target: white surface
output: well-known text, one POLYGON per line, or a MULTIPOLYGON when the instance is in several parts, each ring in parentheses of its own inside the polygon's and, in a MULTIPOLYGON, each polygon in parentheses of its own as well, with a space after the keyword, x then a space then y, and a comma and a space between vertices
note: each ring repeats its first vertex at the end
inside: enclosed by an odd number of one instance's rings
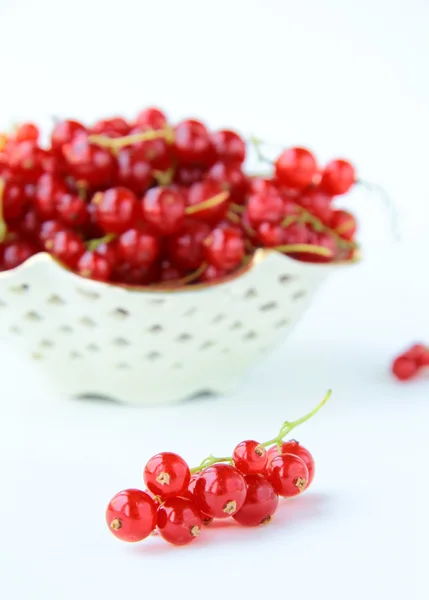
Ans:
POLYGON ((425 0, 405 2, 337 0, 297 2, 266 0, 243 3, 220 0, 212 6, 194 1, 152 3, 123 0, 120 4, 76 1, 72 3, 1 1, 2 121, 54 114, 89 116, 116 110, 131 113, 154 101, 171 108, 172 115, 201 114, 213 125, 230 124, 280 142, 310 144, 323 160, 339 153, 354 159, 363 178, 385 185, 403 213, 404 245, 395 251, 377 241, 381 213, 370 201, 362 201, 367 263, 329 281, 304 320, 284 346, 252 372, 235 396, 161 409, 132 409, 110 405, 81 403, 54 396, 37 374, 23 369, 17 357, 0 345, 2 389, 0 405, 0 596, 8 600, 83 600, 127 597, 186 598, 287 597, 345 599, 427 599, 427 547, 429 378, 401 386, 390 379, 386 369, 392 356, 410 342, 429 337, 427 247, 427 156, 429 88, 427 74, 429 8, 425 0), (316 403, 329 386, 335 390, 327 409, 295 435, 315 454, 319 471, 309 495, 282 506, 272 526, 258 530, 213 529, 189 548, 175 549, 152 539, 135 548, 118 543, 106 530, 103 513, 107 500, 121 488, 140 485, 144 460, 157 451, 172 448, 194 463, 210 452, 225 452, 243 437, 269 438, 283 420, 300 416, 316 403))

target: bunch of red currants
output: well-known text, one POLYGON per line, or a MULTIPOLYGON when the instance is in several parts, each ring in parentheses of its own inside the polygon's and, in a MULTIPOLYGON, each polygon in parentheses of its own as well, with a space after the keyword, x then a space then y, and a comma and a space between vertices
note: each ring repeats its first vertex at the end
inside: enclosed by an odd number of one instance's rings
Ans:
POLYGON ((394 359, 391 368, 393 374, 398 380, 403 381, 411 380, 423 370, 429 368, 429 347, 419 343, 413 345, 407 350, 394 359))
POLYGON ((355 183, 355 170, 349 162, 336 159, 320 170, 312 153, 304 148, 292 148, 283 152, 274 163, 272 177, 247 176, 242 168, 246 157, 246 143, 236 132, 228 130, 210 132, 201 121, 188 119, 171 126, 160 109, 149 108, 142 111, 132 123, 116 116, 87 126, 75 120, 57 121, 51 132, 49 147, 40 145, 38 128, 33 123, 23 123, 10 134, 0 134, 0 270, 13 269, 38 252, 48 252, 67 268, 86 278, 126 285, 179 285, 218 281, 238 271, 248 263, 256 249, 263 247, 275 248, 297 259, 312 262, 326 262, 352 259, 355 249, 356 221, 351 213, 335 209, 333 197, 346 193, 355 183))
POLYGON ((233 518, 240 525, 257 526, 269 523, 278 506, 279 497, 293 497, 308 489, 314 477, 315 465, 310 452, 294 440, 283 441, 291 430, 311 418, 326 402, 330 396, 329 391, 322 402, 311 412, 297 421, 284 423, 278 435, 264 444, 251 440, 242 441, 234 449, 232 456, 218 458, 211 455, 201 462, 198 467, 190 469, 184 459, 174 453, 163 452, 151 457, 144 469, 144 481, 147 487, 146 491, 135 489, 124 490, 113 497, 106 510, 106 522, 111 532, 120 540, 137 543, 156 531, 167 541, 176 545, 185 545, 193 541, 200 533, 203 525, 208 525, 215 519, 233 518))

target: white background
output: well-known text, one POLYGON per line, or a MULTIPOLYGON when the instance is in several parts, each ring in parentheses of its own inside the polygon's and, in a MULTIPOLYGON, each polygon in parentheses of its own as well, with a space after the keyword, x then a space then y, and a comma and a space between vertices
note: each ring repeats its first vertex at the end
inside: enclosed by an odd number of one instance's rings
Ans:
POLYGON ((428 164, 429 112, 429 6, 425 0, 314 0, 166 1, 0 1, 0 126, 31 118, 46 123, 52 115, 91 118, 117 112, 132 116, 141 107, 157 102, 174 117, 201 115, 212 126, 231 126, 278 143, 310 145, 322 161, 339 154, 353 159, 362 178, 384 185, 397 206, 402 224, 402 244, 395 245, 390 241, 387 217, 376 196, 355 195, 349 202, 362 220, 363 264, 332 277, 289 340, 252 372, 234 396, 158 409, 135 409, 54 397, 36 373, 23 368, 19 358, 0 345, 0 597, 9 600, 56 600, 138 598, 244 598, 427 599, 428 480, 429 377, 402 386, 388 377, 389 360, 412 341, 429 340, 428 164), (315 454, 318 473, 311 491, 296 501, 283 503, 270 527, 253 530, 216 526, 189 548, 177 549, 152 538, 138 547, 118 543, 103 524, 105 503, 118 489, 141 485, 141 471, 147 458, 160 450, 176 450, 194 463, 209 452, 225 453, 244 437, 268 439, 284 419, 297 418, 315 405, 329 386, 335 390, 329 406, 295 435, 315 454))

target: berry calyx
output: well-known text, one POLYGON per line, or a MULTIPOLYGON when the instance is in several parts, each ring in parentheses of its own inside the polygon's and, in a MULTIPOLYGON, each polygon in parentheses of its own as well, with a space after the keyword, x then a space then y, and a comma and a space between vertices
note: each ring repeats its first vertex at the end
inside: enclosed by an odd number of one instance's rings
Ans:
POLYGON ((152 493, 163 498, 170 498, 181 495, 188 487, 190 479, 190 472, 189 467, 182 457, 174 453, 168 452, 162 452, 152 457, 147 463, 144 469, 144 480, 147 487, 152 493))
POLYGON ((118 539, 128 542, 137 542, 142 540, 149 536, 156 526, 157 518, 157 507, 153 499, 146 493, 136 489, 129 489, 116 494, 109 503, 106 512, 106 522, 110 530, 118 539))
POLYGON ((266 479, 258 475, 250 475, 245 478, 247 488, 245 501, 239 511, 233 515, 233 519, 242 525, 249 526, 267 525, 271 520, 278 506, 279 498, 272 484, 266 479))
POLYGON ((200 534, 202 526, 202 519, 200 513, 191 500, 181 497, 177 497, 166 500, 159 508, 157 514, 157 528, 161 536, 170 543, 179 546, 188 544, 195 540, 200 534))

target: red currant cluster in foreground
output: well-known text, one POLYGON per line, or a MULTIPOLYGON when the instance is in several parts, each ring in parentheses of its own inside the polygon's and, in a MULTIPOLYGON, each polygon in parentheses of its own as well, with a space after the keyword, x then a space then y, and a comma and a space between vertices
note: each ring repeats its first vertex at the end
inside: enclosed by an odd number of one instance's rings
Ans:
POLYGON ((118 116, 87 126, 74 120, 57 121, 51 132, 49 147, 39 144, 39 129, 32 123, 21 124, 11 135, 0 134, 0 270, 10 270, 38 252, 47 251, 67 268, 91 279, 129 285, 174 285, 217 281, 244 267, 258 247, 270 247, 306 262, 328 262, 352 259, 355 251, 356 221, 350 213, 335 209, 333 198, 350 190, 356 180, 353 166, 345 160, 334 160, 320 170, 312 153, 304 148, 292 148, 283 152, 274 163, 272 176, 265 178, 245 175, 243 168, 247 146, 239 134, 229 130, 210 132, 202 122, 190 119, 171 126, 160 109, 150 108, 141 112, 132 123, 118 116))
POLYGON ((415 344, 409 348, 409 349, 398 356, 393 362, 391 368, 393 374, 398 380, 405 381, 412 379, 425 368, 429 368, 429 347, 422 344, 415 344))
POLYGON ((144 481, 148 490, 128 489, 116 494, 107 507, 106 522, 112 533, 121 540, 129 542, 140 541, 156 531, 167 541, 176 545, 184 545, 190 543, 200 534, 202 526, 210 524, 213 520, 231 517, 240 525, 255 526, 267 524, 278 507, 279 497, 293 497, 307 490, 313 479, 315 467, 311 454, 295 440, 283 441, 292 429, 311 418, 326 402, 331 395, 329 391, 322 403, 306 416, 296 421, 284 423, 277 437, 264 443, 248 440, 239 443, 234 449, 232 456, 219 458, 210 455, 196 468, 190 469, 184 459, 172 452, 163 452, 152 457, 144 467, 144 481))

